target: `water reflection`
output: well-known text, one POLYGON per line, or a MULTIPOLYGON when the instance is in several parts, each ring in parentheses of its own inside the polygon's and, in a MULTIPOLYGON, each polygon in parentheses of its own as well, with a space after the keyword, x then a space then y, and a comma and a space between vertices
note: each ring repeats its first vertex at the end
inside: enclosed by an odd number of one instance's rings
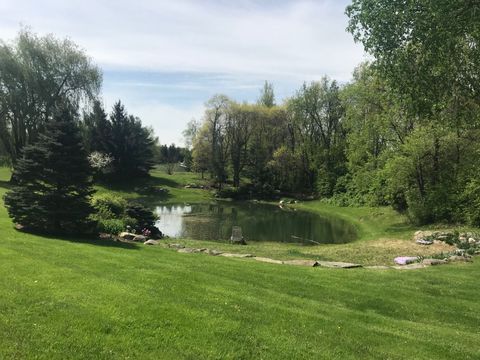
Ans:
POLYGON ((268 241, 302 243, 312 245, 319 243, 344 243, 353 240, 356 235, 352 226, 341 219, 319 216, 313 213, 284 209, 271 205, 247 203, 216 203, 214 204, 177 205, 165 205, 156 207, 156 211, 159 217, 157 224, 161 231, 170 237, 177 238, 186 238, 202 240, 227 241, 230 237, 233 226, 240 226, 246 241, 268 241))

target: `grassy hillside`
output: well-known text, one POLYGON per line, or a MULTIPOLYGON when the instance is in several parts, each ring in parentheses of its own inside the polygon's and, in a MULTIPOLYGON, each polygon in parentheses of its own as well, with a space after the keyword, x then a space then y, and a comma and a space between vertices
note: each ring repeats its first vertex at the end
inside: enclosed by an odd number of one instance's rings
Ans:
MULTIPOLYGON (((200 254, 179 254, 168 249, 94 241, 48 238, 21 233, 14 230, 4 208, 0 205, 0 359, 125 359, 275 359, 279 358, 292 359, 478 359, 480 355, 480 303, 478 299, 478 277, 480 273, 480 262, 427 268, 421 271, 378 271, 362 269, 342 270, 315 268, 299 268, 260 263, 248 260, 213 257, 200 254)), ((8 172, 2 171, 0 175, 0 194, 6 191, 8 172)), ((198 191, 189 192, 183 198, 189 198, 198 191)))

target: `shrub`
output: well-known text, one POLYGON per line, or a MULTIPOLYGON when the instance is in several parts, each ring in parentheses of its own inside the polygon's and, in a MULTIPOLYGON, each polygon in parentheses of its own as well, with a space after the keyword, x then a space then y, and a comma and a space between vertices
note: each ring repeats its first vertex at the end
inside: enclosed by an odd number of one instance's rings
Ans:
POLYGON ((157 218, 151 210, 140 204, 136 203, 132 203, 127 205, 125 213, 129 217, 135 220, 137 224, 136 225, 136 230, 141 232, 144 228, 149 229, 154 226, 155 222, 156 222, 157 218))
POLYGON ((92 202, 93 207, 96 211, 101 217, 106 218, 123 217, 128 204, 126 200, 120 196, 114 195, 103 195, 94 198, 92 202))
POLYGON ((97 220, 97 229, 99 232, 116 235, 125 230, 126 226, 123 220, 121 219, 101 219, 101 218, 97 220))

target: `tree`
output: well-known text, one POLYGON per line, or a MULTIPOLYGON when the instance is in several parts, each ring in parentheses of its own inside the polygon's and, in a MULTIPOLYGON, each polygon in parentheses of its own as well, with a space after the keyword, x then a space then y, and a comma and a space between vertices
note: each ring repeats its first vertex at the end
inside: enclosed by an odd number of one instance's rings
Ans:
POLYGON ((263 88, 262 88, 260 96, 257 102, 260 106, 261 105, 268 107, 272 107, 275 106, 275 99, 273 85, 267 81, 265 81, 263 88))
POLYGON ((201 125, 200 122, 195 119, 191 119, 187 124, 187 126, 185 129, 182 133, 184 140, 186 149, 191 149, 195 141, 195 139, 199 130, 201 125))
POLYGON ((201 173, 202 180, 204 177, 204 173, 209 170, 209 167, 212 162, 211 159, 211 146, 209 136, 210 133, 208 128, 208 124, 204 123, 202 127, 200 128, 194 141, 192 150, 193 166, 193 170, 201 173))
POLYGON ((62 107, 55 112, 53 117, 46 125, 45 133, 40 135, 38 140, 35 144, 26 146, 14 169, 14 176, 16 183, 5 196, 5 204, 11 218, 17 223, 30 230, 51 233, 84 233, 89 230, 87 219, 92 210, 90 205, 89 198, 93 192, 90 180, 90 168, 79 129, 72 115, 72 110, 67 107, 62 107))
POLYGON ((150 169, 153 167, 157 140, 153 134, 153 130, 143 126, 141 120, 137 117, 128 114, 120 101, 114 104, 112 112, 108 118, 104 110, 99 101, 95 101, 91 112, 84 114, 82 126, 83 134, 86 146, 89 152, 95 153, 95 159, 109 159, 108 171, 102 171, 121 178, 134 175, 147 175, 150 169))
POLYGON ((467 1, 438 1, 416 0, 401 1, 373 0, 354 0, 346 11, 350 18, 349 29, 357 41, 362 42, 366 50, 376 58, 373 64, 378 75, 396 99, 383 113, 391 126, 395 125, 394 132, 389 133, 397 136, 400 143, 386 146, 391 150, 384 153, 386 181, 392 204, 401 204, 414 220, 422 223, 436 221, 465 221, 468 208, 479 199, 467 199, 467 194, 478 197, 474 184, 479 162, 475 154, 478 148, 477 136, 480 123, 478 112, 480 105, 480 59, 478 47, 480 43, 480 23, 478 19, 480 4, 467 1))
POLYGON ((209 100, 206 104, 207 109, 205 113, 205 120, 208 125, 210 145, 211 145, 211 155, 210 157, 211 163, 209 167, 213 178, 214 178, 220 189, 227 178, 227 165, 229 144, 226 132, 226 121, 228 114, 230 103, 230 99, 223 95, 216 95, 209 100))
POLYGON ((83 119, 83 124, 84 140, 88 152, 98 152, 107 155, 112 147, 112 124, 108 121, 107 115, 99 100, 94 101, 92 112, 84 114, 83 119))
POLYGON ((77 109, 81 101, 95 98, 100 88, 101 82, 101 72, 77 45, 67 39, 63 40, 56 39, 51 35, 40 37, 27 30, 22 30, 13 44, 0 43, 0 141, 14 163, 25 145, 33 143, 44 130, 47 122, 51 119, 57 105, 67 102, 71 108, 77 109))
POLYGON ((332 195, 337 179, 345 173, 345 160, 344 151, 345 133, 342 122, 344 110, 339 96, 340 90, 336 82, 325 77, 319 82, 313 82, 309 85, 305 84, 289 102, 288 107, 297 140, 297 150, 301 154, 306 178, 306 187, 310 190, 316 189, 319 195, 328 197, 332 195))
POLYGON ((257 117, 257 115, 255 107, 247 104, 240 105, 235 103, 231 103, 226 121, 226 134, 228 138, 230 153, 230 163, 232 168, 233 178, 233 187, 240 187, 240 176, 247 162, 248 146, 253 126, 252 126, 257 117))

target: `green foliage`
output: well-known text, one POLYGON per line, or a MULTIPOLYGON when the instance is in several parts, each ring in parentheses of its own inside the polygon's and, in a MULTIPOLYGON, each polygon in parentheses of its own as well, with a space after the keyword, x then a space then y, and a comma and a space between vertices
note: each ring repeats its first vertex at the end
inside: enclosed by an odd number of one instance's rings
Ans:
POLYGON ((126 199, 120 196, 112 194, 106 194, 97 196, 92 199, 92 205, 96 211, 91 217, 97 224, 97 231, 115 235, 126 230, 127 226, 140 230, 143 229, 139 223, 138 219, 129 214, 130 205, 126 199))
POLYGON ((89 196, 93 193, 90 181, 90 169, 78 127, 69 109, 64 107, 57 110, 53 119, 48 122, 45 133, 40 135, 37 142, 24 148, 23 155, 16 164, 13 175, 14 185, 5 196, 5 204, 12 219, 26 228, 31 230, 52 233, 85 233, 89 231, 88 218, 92 210, 89 201, 89 196))
POLYGON ((127 207, 128 203, 124 198, 119 196, 109 194, 93 197, 92 204, 95 209, 97 214, 104 218, 110 218, 119 217, 123 216, 127 207))
POLYGON ((128 115, 123 105, 118 101, 114 106, 108 120, 106 115, 99 102, 96 102, 91 114, 85 114, 83 123, 85 136, 88 148, 92 151, 97 151, 111 156, 112 160, 110 168, 110 178, 124 178, 132 176, 146 176, 152 168, 154 163, 154 148, 156 141, 153 135, 153 130, 143 126, 140 119, 132 115, 128 115))
POLYGON ((97 229, 99 233, 104 233, 109 234, 116 235, 126 230, 127 225, 124 219, 109 218, 105 218, 99 217, 100 218, 96 219, 97 223, 97 229))
POLYGON ((145 229, 151 230, 154 229, 155 223, 157 219, 156 215, 152 211, 146 207, 139 203, 129 203, 125 209, 125 213, 129 218, 134 219, 136 223, 135 227, 139 232, 145 229))
POLYGON ((99 68, 94 65, 91 60, 78 46, 68 39, 58 39, 50 35, 40 37, 28 30, 22 30, 12 44, 0 43, 0 142, 9 156, 14 162, 21 154, 23 147, 36 141, 48 122, 53 118, 56 106, 67 102, 71 108, 77 109, 82 101, 91 100, 97 95, 101 85, 102 77, 99 68))
POLYGON ((471 225, 476 227, 480 227, 480 180, 475 177, 470 180, 466 186, 465 189, 461 195, 462 209, 465 213, 467 222, 471 225))
POLYGON ((265 81, 264 85, 261 91, 260 96, 257 102, 260 105, 270 108, 275 106, 275 97, 274 92, 273 85, 267 81, 265 81))

